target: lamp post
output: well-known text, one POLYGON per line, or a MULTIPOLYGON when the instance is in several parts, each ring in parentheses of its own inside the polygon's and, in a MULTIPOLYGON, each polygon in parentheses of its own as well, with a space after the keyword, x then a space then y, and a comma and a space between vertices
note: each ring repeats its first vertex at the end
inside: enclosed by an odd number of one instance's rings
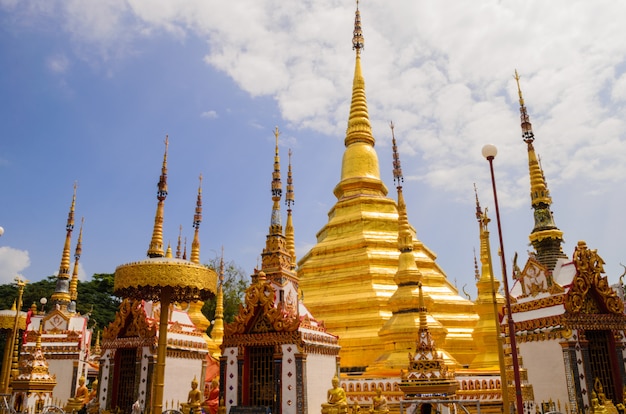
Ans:
MULTIPOLYGON (((500 249, 501 253, 500 255, 505 298, 505 302, 507 313, 507 320, 511 350, 512 361, 514 376, 517 414, 523 414, 523 406, 517 348, 514 322, 512 318, 510 295, 509 290, 502 233, 497 194, 495 178, 493 166, 493 161, 497 153, 497 149, 494 145, 488 144, 482 148, 482 154, 489 162, 496 215, 500 249)), ((505 377, 504 382, 507 382, 505 377)))

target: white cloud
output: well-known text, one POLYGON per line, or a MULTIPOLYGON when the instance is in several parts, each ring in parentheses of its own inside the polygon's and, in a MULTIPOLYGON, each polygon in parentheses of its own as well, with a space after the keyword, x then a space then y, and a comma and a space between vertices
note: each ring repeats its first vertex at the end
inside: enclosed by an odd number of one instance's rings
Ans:
POLYGON ((30 260, 28 251, 20 250, 6 246, 2 246, 0 249, 0 284, 13 283, 14 279, 25 269, 30 266, 30 260))
POLYGON ((212 119, 214 119, 218 118, 218 115, 216 111, 213 110, 209 110, 202 113, 201 112, 201 117, 212 119))
POLYGON ((69 60, 65 55, 61 54, 57 54, 48 58, 47 62, 47 66, 50 71, 61 74, 66 72, 69 67, 69 60))

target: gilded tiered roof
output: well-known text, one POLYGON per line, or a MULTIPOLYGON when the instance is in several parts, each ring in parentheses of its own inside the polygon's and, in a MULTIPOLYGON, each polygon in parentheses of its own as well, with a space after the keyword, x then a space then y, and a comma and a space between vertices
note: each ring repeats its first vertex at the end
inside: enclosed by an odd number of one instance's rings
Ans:
MULTIPOLYGON (((329 331, 340 337, 342 369, 359 370, 371 364, 385 349, 384 341, 378 336, 378 331, 393 314, 388 301, 397 288, 394 278, 398 270, 400 253, 398 247, 399 216, 396 202, 387 196, 387 189, 380 177, 378 159, 368 114, 364 79, 361 68, 361 54, 364 43, 359 9, 356 10, 353 44, 356 54, 351 104, 342 163, 341 178, 334 190, 337 201, 328 214, 328 223, 317 233, 317 243, 299 262, 299 275, 306 305, 320 319, 324 320, 329 331)), ((423 281, 425 299, 433 317, 449 331, 443 348, 462 364, 468 364, 473 357, 471 332, 477 318, 472 303, 461 297, 434 260, 437 256, 416 238, 414 227, 408 225, 413 242, 413 255, 423 281)))

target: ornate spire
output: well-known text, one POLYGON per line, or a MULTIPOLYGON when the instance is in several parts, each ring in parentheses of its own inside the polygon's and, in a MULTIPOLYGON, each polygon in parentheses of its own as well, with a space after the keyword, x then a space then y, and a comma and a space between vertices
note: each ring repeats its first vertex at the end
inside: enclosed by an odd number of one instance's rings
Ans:
POLYGON ((481 272, 479 273, 475 257, 475 264, 477 296, 474 307, 480 319, 474 329, 474 338, 477 354, 470 364, 470 369, 495 369, 499 367, 504 375, 504 367, 501 363, 500 331, 499 314, 504 302, 504 298, 498 294, 499 282, 493 275, 488 225, 490 221, 487 214, 487 209, 482 210, 479 201, 476 186, 474 185, 476 204, 476 210, 475 214, 479 227, 480 253, 481 272))
POLYGON ((274 233, 276 231, 282 232, 282 226, 280 212, 280 202, 282 195, 282 187, 280 169, 280 162, 278 142, 280 133, 278 127, 275 127, 274 133, 275 137, 275 145, 274 168, 272 175, 271 190, 273 203, 271 219, 270 234, 274 233))
MULTIPOLYGON (((280 162, 278 140, 280 133, 277 126, 274 131, 276 142, 275 146, 274 167, 272 175, 271 189, 273 202, 270 228, 266 240, 266 244, 261 255, 262 257, 262 263, 261 268, 267 276, 268 280, 276 278, 281 279, 288 278, 297 279, 294 270, 295 266, 292 262, 293 253, 289 250, 287 237, 283 233, 283 229, 281 221, 280 202, 282 195, 282 187, 280 169, 280 162)), ((288 206, 293 202, 293 188, 288 188, 291 192, 286 201, 288 206)), ((293 225, 292 227, 292 238, 293 236, 293 225)))
POLYGON ((289 157, 287 187, 285 203, 287 206, 287 221, 285 229, 285 233, 287 246, 287 249, 290 253, 292 258, 291 263, 294 269, 296 265, 295 240, 291 205, 295 202, 292 172, 292 167, 291 160, 292 152, 290 148, 289 153, 288 151, 289 157))
POLYGON ((535 138, 521 91, 519 74, 516 70, 514 77, 517 84, 520 108, 520 115, 523 140, 527 145, 529 168, 531 205, 534 211, 534 227, 529 238, 537 254, 537 260, 552 271, 558 258, 566 258, 566 255, 562 252, 563 234, 555 225, 553 215, 550 209, 552 202, 543 171, 534 149, 533 143, 535 138))
POLYGON ((358 4, 355 15, 355 23, 352 44, 356 51, 356 55, 351 104, 346 135, 344 142, 346 149, 343 158, 342 166, 341 181, 333 191, 338 199, 348 195, 360 194, 364 191, 386 197, 387 189, 380 179, 378 159, 374 149, 375 141, 372 132, 368 111, 365 90, 365 83, 361 68, 361 52, 364 47, 364 40, 361 28, 361 19, 358 4))
POLYGON ((164 209, 164 202, 167 196, 167 161, 168 137, 166 134, 165 143, 165 148, 162 166, 162 170, 158 184, 157 198, 158 202, 155 217, 152 237, 149 248, 147 252, 148 257, 154 258, 155 257, 164 257, 163 244, 163 231, 164 209))
POLYGON ((70 254, 71 236, 74 226, 74 218, 76 195, 77 185, 75 182, 74 187, 73 196, 68 216, 66 227, 66 236, 58 275, 55 290, 51 297, 51 301, 53 305, 59 305, 62 309, 66 309, 71 299, 69 291, 69 282, 70 254))
POLYGON ((182 230, 182 225, 180 225, 179 228, 179 233, 177 241, 176 258, 179 259, 181 258, 181 248, 182 230))
POLYGON ((368 112, 365 90, 365 82, 362 74, 361 65, 361 52, 364 48, 364 38, 362 33, 360 13, 357 2, 357 8, 355 14, 355 22, 352 42, 353 48, 356 52, 355 70, 354 74, 353 85, 352 100, 345 143, 346 147, 355 142, 364 142, 373 146, 375 142, 371 129, 368 112))
POLYGON ((190 259, 191 262, 198 264, 200 263, 200 257, 199 259, 200 252, 199 229, 202 218, 202 176, 200 173, 199 179, 199 183, 197 199, 195 212, 193 224, 194 230, 194 237, 192 243, 192 249, 190 259))
POLYGON ((400 160, 394 132, 394 126, 393 122, 390 122, 390 126, 392 134, 393 164, 393 170, 394 182, 396 185, 398 197, 398 224, 399 228, 398 241, 398 247, 401 253, 411 253, 413 250, 413 240, 410 229, 407 212, 402 190, 403 178, 400 160))
POLYGON ((76 301, 78 293, 77 286, 78 288, 79 259, 82 253, 82 236, 84 220, 82 216, 80 229, 74 256, 75 260, 74 265, 73 272, 69 287, 70 297, 72 301, 76 301))

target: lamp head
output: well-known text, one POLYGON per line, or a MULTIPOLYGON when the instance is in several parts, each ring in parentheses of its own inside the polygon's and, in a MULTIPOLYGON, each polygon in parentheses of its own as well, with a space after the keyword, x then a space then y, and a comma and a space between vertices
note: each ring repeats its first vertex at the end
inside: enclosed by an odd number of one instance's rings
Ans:
POLYGON ((488 160, 493 160, 497 154, 497 150, 496 146, 491 144, 488 144, 483 146, 482 151, 482 155, 488 160))
POLYGON ((4 228, 0 226, 0 236, 2 236, 4 232, 4 228))

